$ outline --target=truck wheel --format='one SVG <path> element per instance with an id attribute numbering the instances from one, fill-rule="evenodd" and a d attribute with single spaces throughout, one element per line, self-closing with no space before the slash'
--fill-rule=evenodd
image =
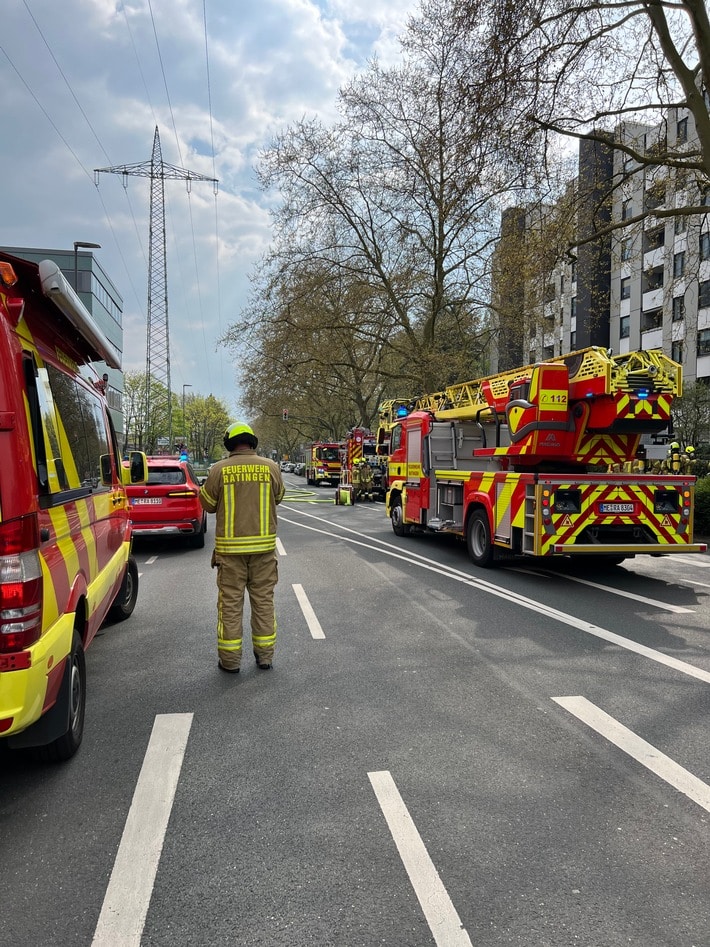
<path id="1" fill-rule="evenodd" d="M 493 565 L 494 553 L 488 516 L 485 510 L 479 509 L 473 512 L 468 521 L 467 534 L 467 546 L 470 558 L 477 565 L 485 568 Z"/>
<path id="2" fill-rule="evenodd" d="M 130 617 L 136 605 L 138 592 L 138 569 L 134 558 L 130 555 L 122 585 L 108 613 L 109 620 L 115 622 L 123 621 Z"/>
<path id="3" fill-rule="evenodd" d="M 68 658 L 69 666 L 68 686 L 69 690 L 69 712 L 67 729 L 65 733 L 48 745 L 37 749 L 36 755 L 44 760 L 53 761 L 67 761 L 78 749 L 83 739 L 86 691 L 86 673 L 84 653 L 80 637 L 75 628 L 73 637 L 72 650 Z"/>
<path id="4" fill-rule="evenodd" d="M 391 509 L 391 520 L 394 533 L 398 536 L 408 536 L 411 532 L 411 528 L 409 524 L 405 524 L 404 521 L 401 499 L 395 500 Z"/>

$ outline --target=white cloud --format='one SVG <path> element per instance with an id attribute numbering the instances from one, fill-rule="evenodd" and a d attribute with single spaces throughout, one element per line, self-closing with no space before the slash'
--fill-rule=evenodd
<path id="1" fill-rule="evenodd" d="M 334 116 L 338 91 L 375 51 L 384 60 L 396 53 L 395 38 L 415 5 L 413 0 L 391 0 L 377 4 L 363 0 L 263 0 L 236 4 L 228 0 L 88 0 L 31 0 L 4 5 L 0 61 L 0 104 L 3 116 L 3 147 L 0 153 L 0 173 L 4 186 L 0 245 L 68 248 L 76 239 L 101 243 L 96 255 L 124 297 L 124 366 L 137 369 L 145 365 L 149 188 L 147 178 L 129 177 L 126 192 L 120 175 L 101 175 L 96 188 L 92 169 L 150 161 L 155 124 L 159 124 L 163 161 L 221 179 L 216 204 L 211 184 L 195 182 L 189 202 L 182 181 L 165 181 L 172 387 L 190 384 L 194 393 L 213 393 L 233 403 L 235 388 L 228 353 L 215 351 L 216 340 L 247 302 L 250 270 L 267 248 L 270 234 L 267 203 L 252 172 L 260 150 L 287 124 L 316 113 L 326 120 Z M 207 45 L 203 17 L 207 10 Z"/>

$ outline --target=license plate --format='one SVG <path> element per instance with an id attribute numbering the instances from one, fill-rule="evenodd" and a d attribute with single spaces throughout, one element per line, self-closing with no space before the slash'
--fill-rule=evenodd
<path id="1" fill-rule="evenodd" d="M 132 505 L 158 505 L 162 504 L 162 498 L 158 497 L 159 498 L 136 498 L 132 499 Z"/>
<path id="2" fill-rule="evenodd" d="M 627 513 L 625 514 L 634 513 L 635 508 L 635 504 L 631 503 L 599 503 L 599 510 L 601 513 L 620 514 Z"/>

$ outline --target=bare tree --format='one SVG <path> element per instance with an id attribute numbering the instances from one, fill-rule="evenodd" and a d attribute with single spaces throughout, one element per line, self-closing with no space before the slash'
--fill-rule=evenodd
<path id="1" fill-rule="evenodd" d="M 624 168 L 612 185 L 617 187 L 640 167 L 680 175 L 703 191 L 710 186 L 710 22 L 704 0 L 607 0 L 579 0 L 571 5 L 567 0 L 498 0 L 491 4 L 467 0 L 460 7 L 457 22 L 464 33 L 478 31 L 481 17 L 493 22 L 500 70 L 508 76 L 508 94 L 505 106 L 517 127 L 528 129 L 520 136 L 540 158 L 540 167 L 550 168 L 550 158 L 559 150 L 561 137 L 593 141 L 612 146 L 625 156 Z M 707 213 L 708 208 L 698 200 L 679 212 L 686 214 Z M 678 209 L 660 210 L 655 216 L 678 215 Z M 658 174 L 659 186 L 663 186 L 663 174 Z M 635 218 L 624 221 L 627 227 Z"/>
<path id="2" fill-rule="evenodd" d="M 276 215 L 277 256 L 299 272 L 326 273 L 328 281 L 339 280 L 376 300 L 380 320 L 371 339 L 390 351 L 396 370 L 405 372 L 410 388 L 430 390 L 457 377 L 470 378 L 479 365 L 487 343 L 490 257 L 497 234 L 498 209 L 496 201 L 511 184 L 501 145 L 500 90 L 492 85 L 486 68 L 471 82 L 470 41 L 464 51 L 453 25 L 454 0 L 425 3 L 420 17 L 412 21 L 404 38 L 402 65 L 384 70 L 377 62 L 341 91 L 341 121 L 328 129 L 317 121 L 303 121 L 287 129 L 264 155 L 260 170 L 263 186 L 279 190 L 283 199 Z M 466 346 L 452 345 L 452 332 L 468 341 Z M 481 45 L 481 64 L 486 51 Z"/>

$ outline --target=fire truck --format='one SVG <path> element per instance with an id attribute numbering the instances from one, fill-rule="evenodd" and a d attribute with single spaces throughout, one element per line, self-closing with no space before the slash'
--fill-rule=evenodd
<path id="1" fill-rule="evenodd" d="M 305 472 L 307 484 L 317 486 L 326 483 L 337 487 L 340 481 L 341 469 L 341 453 L 344 446 L 339 442 L 313 442 L 310 448 L 310 456 L 307 463 Z"/>
<path id="2" fill-rule="evenodd" d="M 682 393 L 681 367 L 658 350 L 640 351 L 614 356 L 601 347 L 590 347 L 570 354 L 458 385 L 414 400 L 406 417 L 393 424 L 389 448 L 389 487 L 385 504 L 396 535 L 429 532 L 453 534 L 466 541 L 470 558 L 484 568 L 506 557 L 594 556 L 597 563 L 616 564 L 634 555 L 703 552 L 707 546 L 693 543 L 694 476 L 645 474 L 640 444 L 642 435 L 667 428 L 673 399 Z"/>
<path id="3" fill-rule="evenodd" d="M 384 499 L 385 495 L 383 470 L 376 453 L 376 435 L 365 427 L 355 427 L 348 432 L 343 443 L 340 489 L 336 503 L 344 502 L 348 505 L 360 499 Z"/>

